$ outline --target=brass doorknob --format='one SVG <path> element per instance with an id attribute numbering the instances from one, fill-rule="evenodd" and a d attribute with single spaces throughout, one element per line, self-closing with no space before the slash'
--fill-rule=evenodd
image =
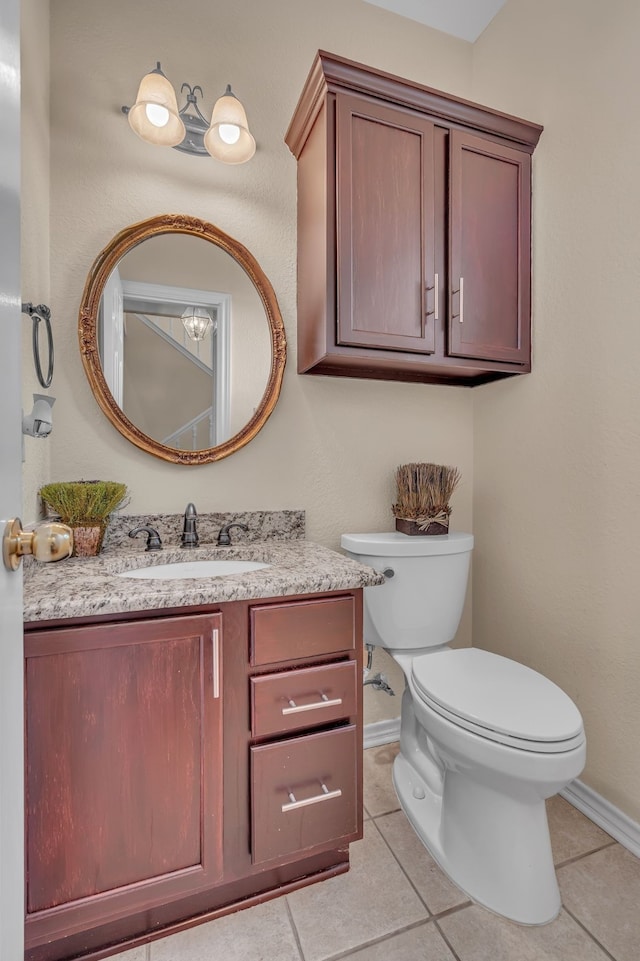
<path id="1" fill-rule="evenodd" d="M 22 560 L 22 556 L 32 554 L 38 562 L 48 562 L 60 560 L 71 555 L 73 547 L 73 531 L 67 526 L 57 522 L 49 522 L 38 525 L 33 531 L 23 531 L 20 518 L 14 518 L 6 523 L 3 539 L 3 559 L 5 567 L 9 570 L 14 571 L 18 569 Z"/>

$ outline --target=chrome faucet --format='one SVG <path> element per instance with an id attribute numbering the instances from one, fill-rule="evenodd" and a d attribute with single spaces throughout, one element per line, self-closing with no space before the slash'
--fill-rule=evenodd
<path id="1" fill-rule="evenodd" d="M 196 509 L 193 503 L 189 503 L 186 508 L 184 515 L 184 521 L 183 532 L 181 538 L 181 548 L 194 548 L 198 546 L 199 540 L 196 527 L 197 517 Z"/>
<path id="2" fill-rule="evenodd" d="M 233 522 L 226 524 L 220 529 L 217 540 L 217 546 L 231 546 L 231 541 L 229 531 L 234 528 L 238 528 L 246 532 L 249 529 L 247 525 L 237 522 Z"/>

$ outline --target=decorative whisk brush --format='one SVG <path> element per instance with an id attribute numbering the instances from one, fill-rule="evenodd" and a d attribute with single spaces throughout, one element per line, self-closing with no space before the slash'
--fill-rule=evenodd
<path id="1" fill-rule="evenodd" d="M 461 478 L 458 468 L 428 463 L 412 463 L 399 466 L 396 470 L 397 502 L 391 507 L 396 520 L 396 529 L 408 535 L 440 535 L 448 533 L 451 508 L 449 501 Z"/>

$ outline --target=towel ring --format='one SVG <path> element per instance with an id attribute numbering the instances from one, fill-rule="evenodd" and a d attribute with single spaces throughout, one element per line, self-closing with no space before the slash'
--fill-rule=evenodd
<path id="1" fill-rule="evenodd" d="M 44 304 L 34 306 L 31 302 L 22 304 L 22 312 L 31 316 L 33 321 L 32 336 L 32 345 L 35 369 L 39 383 L 44 388 L 49 388 L 52 381 L 54 365 L 54 348 L 51 323 L 50 319 L 51 315 L 50 308 Z M 40 356 L 39 333 L 39 325 L 42 320 L 44 323 L 47 335 L 48 357 L 48 367 L 46 379 L 43 375 Z"/>

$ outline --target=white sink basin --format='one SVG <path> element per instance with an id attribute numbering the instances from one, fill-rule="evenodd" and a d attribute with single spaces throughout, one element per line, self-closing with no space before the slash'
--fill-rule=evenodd
<path id="1" fill-rule="evenodd" d="M 270 564 L 241 560 L 193 560 L 146 567 L 118 573 L 120 577 L 144 579 L 176 579 L 226 576 L 256 571 L 270 567 Z"/>

